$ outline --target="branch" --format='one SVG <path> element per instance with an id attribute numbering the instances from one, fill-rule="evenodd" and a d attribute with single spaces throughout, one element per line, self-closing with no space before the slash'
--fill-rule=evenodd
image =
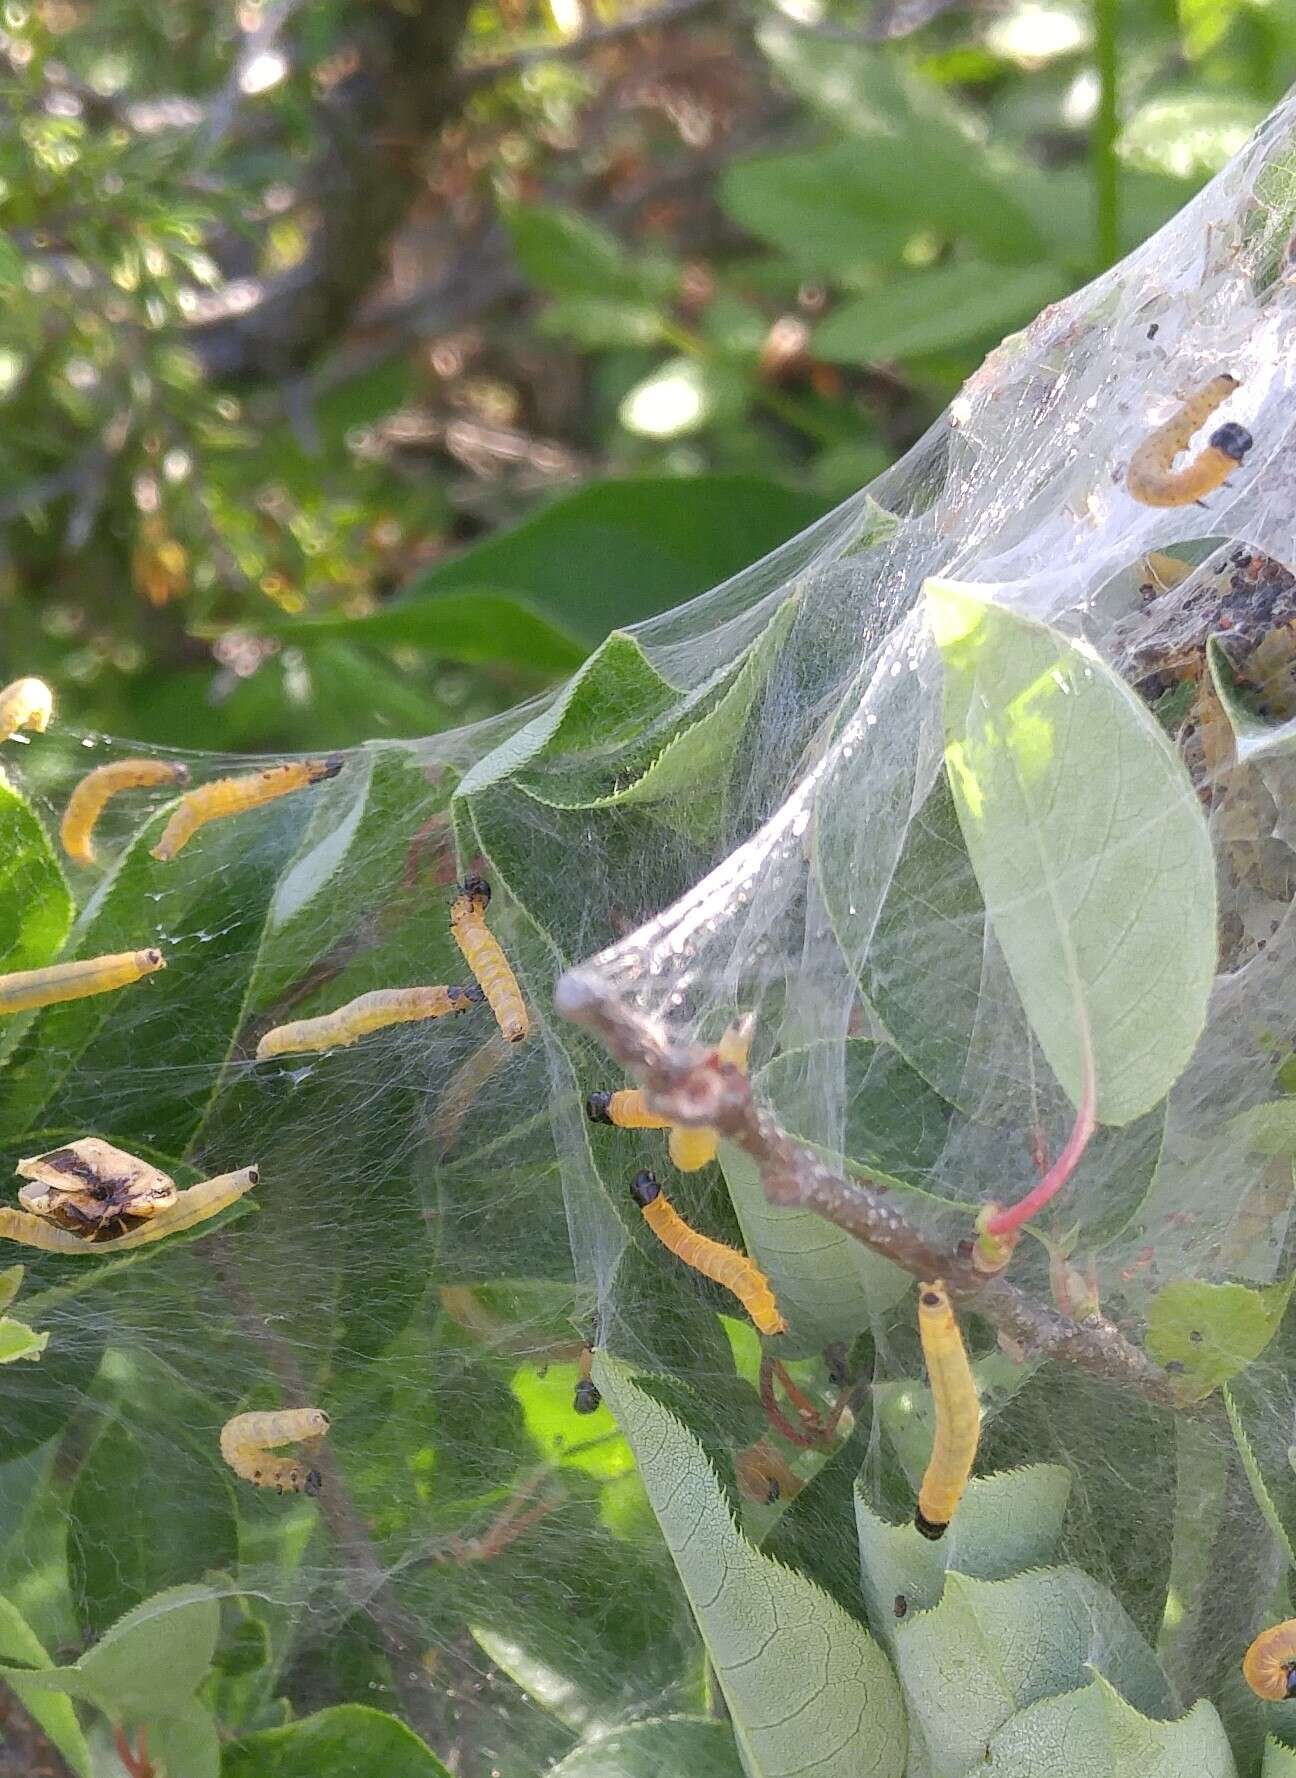
<path id="1" fill-rule="evenodd" d="M 574 61 L 593 49 L 638 33 L 673 24 L 684 18 L 712 9 L 720 0 L 664 0 L 663 4 L 627 14 L 616 20 L 592 27 L 578 35 L 553 43 L 523 48 L 497 59 L 469 66 L 462 71 L 458 85 L 461 94 L 471 93 L 482 86 L 545 63 Z"/>
<path id="2" fill-rule="evenodd" d="M 683 1125 L 713 1127 L 747 1153 L 757 1164 L 768 1200 L 779 1205 L 811 1209 L 921 1279 L 944 1279 L 953 1297 L 968 1304 L 1029 1355 L 1052 1358 L 1129 1389 L 1159 1406 L 1183 1408 L 1172 1379 L 1104 1317 L 1096 1315 L 1076 1323 L 1043 1304 L 1001 1275 L 986 1277 L 961 1253 L 934 1244 L 891 1203 L 887 1186 L 850 1181 L 824 1163 L 809 1146 L 788 1135 L 768 1113 L 755 1104 L 747 1076 L 716 1059 L 713 1051 L 677 1042 L 654 1020 L 627 1006 L 585 972 L 571 972 L 559 981 L 554 1002 L 559 1013 L 597 1033 L 610 1052 L 646 1087 L 650 1106 Z"/>

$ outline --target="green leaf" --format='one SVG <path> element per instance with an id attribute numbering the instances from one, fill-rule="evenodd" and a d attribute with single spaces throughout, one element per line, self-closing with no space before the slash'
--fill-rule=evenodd
<path id="1" fill-rule="evenodd" d="M 8 1599 L 0 1594 L 0 1661 L 19 1664 L 3 1670 L 5 1681 L 71 1767 L 87 1778 L 91 1770 L 90 1754 L 69 1697 L 28 1687 L 19 1668 L 54 1670 L 45 1649 L 22 1615 Z"/>
<path id="2" fill-rule="evenodd" d="M 93 1704 L 112 1720 L 136 1716 L 151 1718 L 184 1713 L 211 1666 L 220 1626 L 220 1608 L 217 1596 L 204 1586 L 176 1586 L 147 1600 L 121 1619 L 73 1665 L 30 1672 L 0 1666 L 0 1673 L 11 1684 L 15 1675 L 30 1687 L 67 1694 Z"/>
<path id="3" fill-rule="evenodd" d="M 550 1770 L 546 1778 L 682 1778 L 743 1778 L 743 1771 L 731 1732 L 724 1724 L 701 1717 L 675 1716 L 638 1722 L 580 1746 Z"/>
<path id="4" fill-rule="evenodd" d="M 0 1313 L 8 1309 L 20 1292 L 26 1269 L 24 1265 L 19 1263 L 0 1270 Z"/>
<path id="5" fill-rule="evenodd" d="M 1148 1308 L 1147 1347 L 1160 1364 L 1182 1366 L 1185 1394 L 1191 1399 L 1201 1399 L 1243 1369 L 1263 1351 L 1278 1331 L 1296 1279 L 1296 1274 L 1284 1282 L 1257 1289 L 1233 1283 L 1216 1284 L 1185 1279 L 1172 1282 L 1157 1293 Z"/>
<path id="6" fill-rule="evenodd" d="M 638 260 L 628 253 L 614 235 L 575 210 L 541 204 L 529 203 L 510 206 L 504 213 L 516 257 L 533 285 L 557 297 L 578 298 L 631 299 L 648 295 L 670 297 L 678 275 L 668 264 Z"/>
<path id="7" fill-rule="evenodd" d="M 866 1631 L 813 1583 L 765 1557 L 739 1534 L 721 1484 L 694 1435 L 640 1387 L 623 1364 L 603 1353 L 596 1360 L 594 1377 L 635 1452 L 640 1474 L 696 1615 L 729 1709 L 748 1778 L 778 1778 L 813 1768 L 820 1778 L 854 1778 L 863 1770 L 878 1778 L 899 1778 L 904 1769 L 906 1732 L 899 1695 L 886 1658 Z"/>
<path id="8" fill-rule="evenodd" d="M 610 629 L 652 615 L 722 582 L 822 516 L 830 503 L 759 475 L 720 474 L 593 482 L 546 505 L 518 525 L 417 576 L 397 600 L 360 624 L 387 624 L 386 640 L 403 640 L 400 626 L 425 607 L 435 615 L 436 596 L 476 588 L 506 589 L 525 600 L 587 649 L 601 643 Z M 482 644 L 497 655 L 506 636 L 488 622 L 481 627 Z M 412 638 L 426 646 L 422 628 Z"/>
<path id="9" fill-rule="evenodd" d="M 539 317 L 539 330 L 546 335 L 571 338 L 588 351 L 656 344 L 662 337 L 664 318 L 660 311 L 647 304 L 622 298 L 597 295 L 574 295 L 555 299 Z"/>
<path id="10" fill-rule="evenodd" d="M 815 150 L 764 156 L 729 167 L 720 181 L 720 199 L 727 212 L 751 234 L 777 248 L 806 274 L 826 276 L 851 284 L 880 264 L 896 260 L 915 227 L 911 218 L 880 213 L 876 200 L 876 184 L 864 164 L 865 157 L 854 143 L 836 143 Z"/>
<path id="11" fill-rule="evenodd" d="M 1054 1073 L 1074 1104 L 1081 1103 L 1088 1053 L 1092 1058 L 1099 1121 L 1120 1126 L 1156 1105 L 1183 1070 L 1203 1026 L 1215 965 L 1215 874 L 1209 836 L 1196 794 L 1172 746 L 1137 696 L 1091 652 L 1037 621 L 991 602 L 984 590 L 931 580 L 925 584 L 928 610 L 945 670 L 946 765 L 965 838 L 992 925 L 1035 1034 Z"/>
<path id="12" fill-rule="evenodd" d="M 261 619 L 257 626 L 264 632 L 305 648 L 340 638 L 356 645 L 415 647 L 437 658 L 469 664 L 507 665 L 547 674 L 563 673 L 578 665 L 586 652 L 582 642 L 550 618 L 524 595 L 492 591 L 488 582 L 461 590 L 457 587 L 431 596 L 416 589 L 412 594 L 358 618 L 341 617 Z"/>
<path id="13" fill-rule="evenodd" d="M 151 1718 L 148 1723 L 148 1754 L 160 1773 L 184 1773 L 184 1778 L 222 1778 L 222 1749 L 216 1722 L 210 1709 L 195 1699 L 179 1710 Z"/>
<path id="14" fill-rule="evenodd" d="M 1258 1508 L 1291 1566 L 1296 1568 L 1296 1548 L 1286 1525 L 1277 1495 L 1283 1496 L 1282 1505 L 1290 1508 L 1293 1495 L 1293 1468 L 1290 1444 L 1276 1451 L 1268 1394 L 1264 1395 L 1258 1416 L 1256 1391 L 1243 1387 L 1235 1391 L 1226 1382 L 1222 1388 L 1223 1399 L 1240 1460 Z"/>
<path id="15" fill-rule="evenodd" d="M 71 895 L 49 838 L 26 800 L 0 771 L 0 972 L 7 973 L 39 967 L 56 957 L 70 929 L 73 907 Z"/>
<path id="16" fill-rule="evenodd" d="M 1057 1566 L 1000 1581 L 984 1581 L 953 1572 L 947 1573 L 941 1601 L 930 1610 L 912 1612 L 896 1622 L 892 1642 L 894 1659 L 909 1708 L 911 1727 L 922 1735 L 934 1771 L 971 1772 L 998 1731 L 1039 1700 L 1079 1691 L 1096 1668 L 1143 1709 L 1163 1713 L 1169 1706 L 1169 1693 L 1153 1654 L 1115 1598 L 1078 1569 Z M 959 1709 L 948 1709 L 951 1684 L 957 1692 Z"/>
<path id="17" fill-rule="evenodd" d="M 0 1316 L 0 1366 L 20 1360 L 37 1360 L 49 1343 L 50 1334 L 46 1332 L 38 1334 L 22 1322 L 7 1316 Z"/>
<path id="18" fill-rule="evenodd" d="M 1099 1772 L 1106 1778 L 1237 1778 L 1229 1742 L 1214 1706 L 1203 1698 L 1177 1721 L 1152 1720 L 1127 1703 L 1100 1675 L 1081 1690 L 1042 1700 L 1014 1717 L 988 1738 L 989 1767 L 998 1778 L 1092 1778 Z"/>
<path id="19" fill-rule="evenodd" d="M 1266 1740 L 1261 1778 L 1296 1778 L 1296 1751 L 1270 1737 Z"/>
<path id="20" fill-rule="evenodd" d="M 1042 240 L 1032 217 L 1016 198 L 1017 167 L 1005 156 L 994 157 L 985 147 L 972 120 L 932 84 L 912 74 L 877 47 L 826 42 L 781 24 L 768 24 L 758 33 L 761 45 L 786 80 L 833 123 L 858 140 L 859 177 L 871 181 L 873 203 L 882 218 L 897 218 L 913 226 L 924 223 L 972 242 L 991 259 L 1031 261 L 1041 256 Z"/>
<path id="21" fill-rule="evenodd" d="M 451 1778 L 445 1767 L 418 1736 L 393 1717 L 360 1704 L 345 1704 L 325 1709 L 292 1724 L 251 1734 L 225 1748 L 220 1778 L 331 1778 L 335 1774 L 349 1778 Z"/>
<path id="22" fill-rule="evenodd" d="M 1199 181 L 1219 172 L 1244 146 L 1269 109 L 1262 98 L 1216 92 L 1187 92 L 1180 94 L 1161 94 L 1136 107 L 1125 123 L 1117 145 L 1122 158 L 1143 171 Z"/>
<path id="23" fill-rule="evenodd" d="M 730 1143 L 721 1144 L 721 1163 L 747 1247 L 770 1279 L 798 1350 L 815 1350 L 832 1341 L 851 1338 L 910 1290 L 910 1276 L 813 1212 L 770 1204 L 753 1161 Z M 849 1039 L 846 1046 L 843 1105 L 845 1153 L 853 1163 L 889 1178 L 920 1178 L 940 1155 L 948 1128 L 948 1107 L 893 1050 L 862 1039 Z M 839 1045 L 824 1044 L 784 1051 L 753 1077 L 760 1099 L 792 1134 L 804 1136 L 816 1104 L 815 1082 L 822 1084 L 824 1070 L 841 1068 Z"/>
<path id="24" fill-rule="evenodd" d="M 1296 718 L 1275 721 L 1254 708 L 1251 696 L 1243 686 L 1219 637 L 1212 635 L 1207 642 L 1207 661 L 1215 689 L 1232 729 L 1238 762 L 1250 764 L 1265 758 L 1276 758 L 1291 753 L 1296 747 Z"/>
<path id="25" fill-rule="evenodd" d="M 116 1419 L 100 1434 L 79 1470 L 70 1503 L 69 1584 L 91 1631 L 104 1631 L 132 1604 L 204 1570 L 233 1569 L 238 1562 L 238 1531 L 231 1487 L 213 1446 L 210 1462 L 203 1464 L 169 1421 L 146 1419 L 128 1424 Z M 141 1503 L 139 1509 L 121 1513 L 117 1504 L 125 1498 Z M 149 1500 L 167 1502 L 166 1511 L 148 1511 Z"/>
<path id="26" fill-rule="evenodd" d="M 615 630 L 537 715 L 471 766 L 456 789 L 456 801 L 467 801 L 492 785 L 549 762 L 562 763 L 567 756 L 599 753 L 610 756 L 680 702 L 682 694 L 660 675 L 635 638 Z"/>
<path id="27" fill-rule="evenodd" d="M 977 263 L 957 263 L 889 280 L 880 291 L 856 298 L 838 307 L 815 330 L 812 347 L 816 356 L 833 362 L 860 364 L 947 351 L 995 338 L 1034 317 L 1040 308 L 1064 294 L 1068 283 L 1059 268 L 1048 264 L 1012 271 Z"/>
<path id="28" fill-rule="evenodd" d="M 871 1623 L 888 1640 L 896 1622 L 895 1600 L 903 1596 L 906 1611 L 930 1611 L 941 1599 L 947 1570 L 983 1580 L 1009 1579 L 1027 1570 L 1042 1567 L 1056 1556 L 1071 1487 L 1071 1474 L 1060 1466 L 1039 1464 L 986 1477 L 973 1477 L 959 1506 L 956 1535 L 939 1544 L 922 1537 L 911 1522 L 891 1524 L 875 1513 L 857 1487 L 855 1505 L 863 1586 Z"/>

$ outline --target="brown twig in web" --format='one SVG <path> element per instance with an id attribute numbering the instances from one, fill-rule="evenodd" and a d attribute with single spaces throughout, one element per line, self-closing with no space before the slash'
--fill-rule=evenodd
<path id="1" fill-rule="evenodd" d="M 1051 1358 L 1128 1389 L 1161 1406 L 1183 1408 L 1172 1379 L 1104 1317 L 1095 1314 L 1078 1323 L 1065 1318 L 1001 1275 L 987 1276 L 975 1269 L 970 1256 L 938 1245 L 908 1221 L 880 1182 L 849 1180 L 824 1163 L 810 1147 L 790 1136 L 753 1098 L 749 1082 L 739 1070 L 719 1062 L 713 1051 L 678 1042 L 655 1020 L 624 1004 L 587 974 L 573 970 L 558 983 L 554 1002 L 559 1013 L 595 1032 L 613 1056 L 643 1085 L 651 1106 L 681 1125 L 714 1127 L 756 1162 L 767 1198 L 774 1204 L 813 1210 L 920 1279 L 944 1279 L 952 1297 L 971 1306 L 1028 1356 Z"/>

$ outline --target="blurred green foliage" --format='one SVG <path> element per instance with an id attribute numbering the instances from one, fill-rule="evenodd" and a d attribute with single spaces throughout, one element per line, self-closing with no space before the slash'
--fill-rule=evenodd
<path id="1" fill-rule="evenodd" d="M 310 747 L 434 731 L 501 710 L 574 666 L 609 628 L 669 606 L 744 565 L 869 479 L 913 442 L 991 345 L 1157 226 L 1236 149 L 1288 83 L 1296 60 L 1296 12 L 1261 0 L 1017 0 L 1000 7 L 813 0 L 740 12 L 686 2 L 656 31 L 617 33 L 618 12 L 554 0 L 473 6 L 445 98 L 423 140 L 346 134 L 366 82 L 398 83 L 427 77 L 382 55 L 389 0 L 213 7 L 200 0 L 10 0 L 0 18 L 0 588 L 7 676 L 35 670 L 60 687 L 66 720 L 159 741 L 228 748 Z M 367 293 L 342 300 L 339 257 L 375 264 Z M 370 214 L 387 165 L 401 192 L 392 217 Z M 1114 69 L 1095 49 L 1104 21 L 1116 31 Z"/>

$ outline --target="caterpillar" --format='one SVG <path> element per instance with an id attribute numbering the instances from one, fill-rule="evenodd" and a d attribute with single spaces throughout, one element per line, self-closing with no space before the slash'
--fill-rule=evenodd
<path id="1" fill-rule="evenodd" d="M 480 989 L 449 986 L 433 986 L 373 991 L 359 996 L 328 1015 L 291 1022 L 268 1031 L 257 1044 L 257 1060 L 293 1053 L 323 1051 L 350 1045 L 369 1033 L 398 1023 L 434 1019 L 461 1013 L 484 998 Z"/>
<path id="2" fill-rule="evenodd" d="M 437 1153 L 441 1158 L 450 1153 L 456 1145 L 465 1119 L 492 1076 L 508 1059 L 511 1047 L 497 1030 L 481 1047 L 469 1055 L 448 1080 L 431 1126 L 431 1138 Z"/>
<path id="3" fill-rule="evenodd" d="M 669 1129 L 668 1151 L 673 1164 L 682 1172 L 698 1171 L 715 1159 L 718 1143 L 716 1132 L 708 1127 L 687 1127 L 674 1124 L 670 1119 L 649 1110 L 641 1089 L 623 1089 L 618 1091 L 593 1093 L 585 1100 L 589 1120 L 628 1129 Z M 716 1046 L 715 1057 L 720 1062 L 746 1071 L 755 1021 L 750 1014 L 729 1024 Z"/>
<path id="4" fill-rule="evenodd" d="M 588 1415 L 597 1411 L 602 1401 L 601 1394 L 592 1378 L 593 1347 L 587 1342 L 582 1346 L 579 1362 L 579 1374 L 573 1398 L 573 1409 L 577 1414 Z"/>
<path id="5" fill-rule="evenodd" d="M 1168 421 L 1147 436 L 1131 457 L 1126 476 L 1127 490 L 1136 501 L 1152 507 L 1175 507 L 1193 502 L 1222 485 L 1243 460 L 1254 444 L 1250 431 L 1235 422 L 1226 423 L 1211 434 L 1206 446 L 1177 472 L 1171 467 L 1175 457 L 1186 450 L 1194 434 L 1238 386 L 1240 380 L 1225 372 L 1210 379 Z"/>
<path id="6" fill-rule="evenodd" d="M 114 1253 L 147 1245 L 211 1219 L 250 1191 L 259 1181 L 259 1171 L 254 1165 L 198 1183 L 185 1191 L 178 1192 L 174 1204 L 124 1233 L 98 1240 L 62 1228 L 42 1214 L 0 1206 L 0 1237 L 40 1250 L 68 1254 L 99 1254 Z"/>
<path id="7" fill-rule="evenodd" d="M 669 1129 L 673 1126 L 668 1118 L 648 1110 L 641 1089 L 633 1088 L 607 1092 L 593 1092 L 586 1099 L 586 1111 L 590 1120 L 623 1129 Z"/>
<path id="8" fill-rule="evenodd" d="M 664 1246 L 693 1269 L 729 1290 L 742 1304 L 761 1334 L 776 1335 L 788 1330 L 768 1281 L 750 1257 L 691 1228 L 675 1211 L 650 1170 L 639 1172 L 631 1188 L 633 1199 L 643 1213 L 645 1222 Z"/>
<path id="9" fill-rule="evenodd" d="M 157 947 L 58 964 L 35 970 L 0 975 L 0 1014 L 16 1013 L 112 991 L 131 984 L 165 967 L 164 955 Z"/>
<path id="10" fill-rule="evenodd" d="M 1260 1698 L 1272 1701 L 1283 1701 L 1296 1696 L 1296 1619 L 1289 1619 L 1263 1632 L 1255 1638 L 1246 1651 L 1242 1664 L 1243 1675 L 1250 1689 Z"/>
<path id="11" fill-rule="evenodd" d="M 771 1444 L 764 1437 L 739 1452 L 734 1458 L 735 1476 L 740 1492 L 748 1499 L 761 1504 L 774 1505 L 781 1500 L 794 1498 L 804 1485 L 801 1479 Z"/>
<path id="12" fill-rule="evenodd" d="M 93 830 L 107 802 L 122 791 L 166 785 L 179 785 L 188 782 L 188 768 L 179 761 L 126 759 L 95 768 L 81 779 L 72 792 L 62 818 L 60 833 L 64 851 L 77 863 L 90 867 L 96 860 L 93 839 Z"/>
<path id="13" fill-rule="evenodd" d="M 959 1328 L 943 1280 L 920 1285 L 918 1318 L 921 1343 L 932 1394 L 935 1418 L 935 1433 L 930 1460 L 922 1480 L 914 1518 L 915 1528 L 926 1538 L 936 1540 L 944 1535 L 967 1485 L 979 1442 L 981 1415 L 975 1383 Z"/>
<path id="14" fill-rule="evenodd" d="M 43 681 L 34 677 L 23 677 L 5 686 L 0 692 L 0 742 L 6 741 L 21 729 L 44 733 L 52 719 L 54 710 L 53 693 Z"/>
<path id="15" fill-rule="evenodd" d="M 482 990 L 504 1037 L 513 1044 L 524 1040 L 529 1032 L 529 1017 L 516 978 L 498 941 L 485 924 L 485 913 L 491 897 L 490 885 L 483 878 L 476 876 L 465 879 L 452 905 L 450 917 L 452 934 L 472 973 Z"/>
<path id="16" fill-rule="evenodd" d="M 163 862 L 173 859 L 201 827 L 217 819 L 241 814 L 338 774 L 344 762 L 342 756 L 336 753 L 325 759 L 290 762 L 248 775 L 215 780 L 189 791 L 182 797 L 150 856 Z"/>
<path id="17" fill-rule="evenodd" d="M 322 1479 L 318 1469 L 308 1468 L 300 1457 L 272 1456 L 268 1454 L 273 1448 L 288 1444 L 317 1442 L 327 1434 L 330 1424 L 329 1416 L 315 1407 L 239 1414 L 225 1423 L 220 1433 L 220 1448 L 223 1459 L 236 1474 L 255 1485 L 275 1488 L 279 1493 L 294 1492 L 314 1497 L 321 1491 Z"/>

